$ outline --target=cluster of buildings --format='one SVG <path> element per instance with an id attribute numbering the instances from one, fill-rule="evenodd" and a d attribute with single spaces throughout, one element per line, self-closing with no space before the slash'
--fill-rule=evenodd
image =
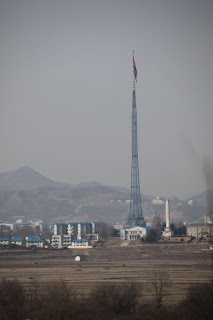
<path id="1" fill-rule="evenodd" d="M 198 205 L 198 202 L 193 199 L 191 199 L 187 201 L 180 200 L 178 197 L 175 196 L 169 199 L 169 201 L 179 205 L 187 205 L 189 206 Z M 152 204 L 156 206 L 165 205 L 166 203 L 166 199 L 167 198 L 158 196 L 153 199 L 152 200 Z"/>
<path id="2" fill-rule="evenodd" d="M 25 236 L 27 237 L 21 236 L 14 236 L 12 237 L 0 237 L 0 245 L 6 246 L 11 245 L 25 246 L 27 248 L 33 247 L 42 248 L 47 247 L 47 241 L 43 239 L 32 237 L 34 236 Z"/>
<path id="3" fill-rule="evenodd" d="M 46 224 L 44 224 L 42 220 L 30 221 L 24 222 L 23 219 L 19 218 L 14 222 L 8 222 L 0 221 L 0 234 L 4 234 L 15 233 L 19 232 L 25 228 L 27 227 L 30 228 L 38 233 L 42 233 L 44 228 L 44 226 L 46 226 Z M 51 226 L 49 225 L 47 226 L 51 228 Z"/>
<path id="4" fill-rule="evenodd" d="M 0 222 L 0 245 L 5 245 L 3 246 L 12 245 L 24 246 L 27 248 L 35 247 L 40 248 L 50 248 L 48 247 L 57 248 L 92 248 L 92 244 L 99 239 L 99 235 L 97 232 L 95 222 L 83 222 L 56 223 L 53 225 L 47 225 L 52 236 L 49 236 L 49 239 L 43 239 L 33 236 L 10 236 L 10 235 L 22 230 L 26 227 L 31 227 L 32 229 L 37 231 L 37 234 L 41 234 L 44 226 L 42 221 L 38 220 L 34 222 L 24 223 L 20 218 L 14 223 L 8 223 Z M 119 230 L 120 238 L 124 240 L 145 240 L 155 228 L 151 226 L 147 226 L 142 224 L 134 225 L 129 224 L 125 227 L 122 226 L 115 228 Z M 213 226 L 212 219 L 206 216 L 203 223 L 194 223 L 186 225 L 186 235 L 190 237 L 194 237 L 213 236 Z M 170 201 L 165 198 L 165 215 L 166 225 L 162 233 L 162 238 L 171 238 L 174 234 L 170 227 Z"/>
<path id="5" fill-rule="evenodd" d="M 145 240 L 149 235 L 151 231 L 155 230 L 155 228 L 151 226 L 142 225 L 141 223 L 141 225 L 137 225 L 133 226 L 130 225 L 126 228 L 121 228 L 120 231 L 120 235 L 121 239 L 126 240 Z M 167 238 L 173 236 L 173 233 L 170 228 L 170 203 L 168 199 L 166 200 L 165 201 L 166 221 L 166 226 L 163 232 L 162 233 L 162 237 Z M 158 199 L 158 200 L 162 201 L 159 199 Z"/>
<path id="6" fill-rule="evenodd" d="M 72 222 L 68 223 L 56 223 L 54 226 L 54 233 L 51 239 L 51 243 L 52 247 L 59 248 L 66 247 L 70 248 L 83 247 L 87 247 L 87 248 L 91 247 L 91 243 L 92 241 L 96 241 L 99 239 L 99 235 L 96 231 L 95 223 L 93 222 Z"/>
<path id="7" fill-rule="evenodd" d="M 186 236 L 191 237 L 199 237 L 197 238 L 206 237 L 212 237 L 213 235 L 213 223 L 209 216 L 204 216 L 204 223 L 193 223 L 186 225 Z M 126 240 L 142 240 L 146 238 L 149 234 L 151 230 L 155 230 L 155 228 L 151 226 L 139 225 L 137 226 L 132 226 L 134 227 L 129 226 L 125 228 L 120 227 L 120 235 L 121 239 Z M 162 199 L 158 198 L 156 202 L 163 201 L 161 204 L 165 204 L 165 215 L 166 225 L 163 231 L 162 232 L 162 238 L 170 238 L 174 236 L 174 233 L 170 226 L 170 200 L 166 199 Z"/>
<path id="8" fill-rule="evenodd" d="M 208 216 L 204 216 L 204 223 L 192 223 L 187 225 L 186 228 L 186 236 L 191 237 L 197 237 L 199 238 L 208 236 L 209 237 L 213 236 L 213 223 L 209 216 L 207 215 Z M 162 233 L 162 237 L 167 238 L 171 237 L 173 236 L 173 232 L 170 227 L 170 203 L 168 199 L 167 199 L 165 203 L 166 222 L 166 226 L 163 232 Z"/>
<path id="9" fill-rule="evenodd" d="M 27 235 L 26 237 L 26 232 L 31 234 L 31 231 L 36 234 L 41 234 L 43 230 L 44 224 L 42 220 L 23 222 L 23 220 L 19 218 L 14 222 L 6 222 L 0 221 L 0 245 L 6 246 L 9 245 L 14 245 L 23 246 L 28 248 L 33 247 L 43 248 L 48 246 L 48 241 L 45 240 L 40 238 L 33 235 Z"/>
<path id="10" fill-rule="evenodd" d="M 37 230 L 36 234 L 41 234 L 43 225 L 42 220 L 34 224 L 25 223 L 19 220 L 14 223 L 8 223 L 0 222 L 0 245 L 16 245 L 28 247 L 46 248 L 50 247 L 57 248 L 66 248 L 64 247 L 73 248 L 92 248 L 91 242 L 99 240 L 99 236 L 96 230 L 96 226 L 94 222 L 80 222 L 60 223 L 56 223 L 53 225 L 48 225 L 50 233 L 53 235 L 47 238 L 49 239 L 42 239 L 35 236 L 27 236 L 21 235 L 9 236 L 15 233 L 21 234 L 25 230 L 24 227 L 32 227 L 32 225 L 39 228 L 33 230 Z"/>

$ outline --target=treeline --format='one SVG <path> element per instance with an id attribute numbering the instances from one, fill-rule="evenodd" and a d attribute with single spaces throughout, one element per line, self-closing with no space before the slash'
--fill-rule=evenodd
<path id="1" fill-rule="evenodd" d="M 127 282 L 120 284 L 101 284 L 94 287 L 86 299 L 77 294 L 73 288 L 68 283 L 61 280 L 50 283 L 41 283 L 36 280 L 32 282 L 27 289 L 21 283 L 16 280 L 8 280 L 3 278 L 0 283 L 0 316 L 1 320 L 72 320 L 140 320 L 151 320 L 155 319 L 164 320 L 186 320 L 190 319 L 199 320 L 209 320 L 213 318 L 213 282 L 202 284 L 195 284 L 189 287 L 185 300 L 177 305 L 168 305 L 164 306 L 163 301 L 164 296 L 162 284 L 166 284 L 166 280 L 165 275 L 156 273 L 155 277 L 152 273 L 150 280 L 153 291 L 153 302 L 148 306 L 143 303 L 143 298 L 140 285 L 133 282 Z"/>

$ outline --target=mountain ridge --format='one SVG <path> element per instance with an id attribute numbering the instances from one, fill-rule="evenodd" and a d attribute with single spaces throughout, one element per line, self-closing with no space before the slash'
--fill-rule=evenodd
<path id="1" fill-rule="evenodd" d="M 8 220 L 12 220 L 14 216 L 25 216 L 26 219 L 41 219 L 51 221 L 68 220 L 66 221 L 77 220 L 85 220 L 122 222 L 128 218 L 130 190 L 124 188 L 107 186 L 95 181 L 83 183 L 76 185 L 67 184 L 53 181 L 53 180 L 43 176 L 31 168 L 27 167 L 23 167 L 16 170 L 4 173 L 0 173 L 0 219 Z M 203 204 L 205 203 L 206 191 L 189 199 L 198 200 L 198 205 L 188 207 L 185 201 L 182 206 L 172 204 L 171 217 L 177 220 L 192 221 L 202 216 L 204 212 Z M 154 206 L 152 202 L 153 196 L 142 195 L 142 200 L 143 214 L 150 223 L 154 214 L 159 212 L 163 217 L 165 211 L 164 206 Z"/>
<path id="2" fill-rule="evenodd" d="M 0 173 L 0 191 L 24 190 L 28 190 L 33 189 L 40 187 L 52 186 L 56 187 L 57 186 L 66 186 L 69 184 L 59 183 L 61 182 L 56 182 L 53 180 L 42 175 L 30 167 L 22 167 L 8 172 L 6 172 Z"/>

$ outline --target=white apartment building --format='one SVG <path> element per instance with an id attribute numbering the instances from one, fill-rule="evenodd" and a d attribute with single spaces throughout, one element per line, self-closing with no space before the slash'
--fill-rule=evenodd
<path id="1" fill-rule="evenodd" d="M 52 246 L 57 248 L 70 246 L 72 241 L 78 239 L 76 240 L 87 239 L 85 238 L 91 239 L 98 238 L 94 236 L 98 234 L 95 233 L 95 223 L 93 222 L 71 222 L 69 223 L 56 223 L 54 226 L 54 233 L 51 239 L 51 244 Z"/>

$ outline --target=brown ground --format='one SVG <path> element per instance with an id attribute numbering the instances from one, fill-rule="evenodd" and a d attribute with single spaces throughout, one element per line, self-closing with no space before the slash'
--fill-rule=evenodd
<path id="1" fill-rule="evenodd" d="M 129 245 L 125 247 L 120 247 L 120 241 L 111 241 L 107 247 L 97 247 L 92 249 L 42 250 L 10 250 L 0 249 L 0 272 L 2 277 L 17 279 L 22 283 L 27 286 L 36 278 L 40 281 L 45 282 L 62 279 L 72 284 L 78 292 L 87 295 L 89 291 L 96 283 L 121 282 L 128 280 L 139 282 L 142 286 L 142 294 L 144 299 L 148 301 L 151 297 L 148 279 L 148 273 L 155 268 L 168 272 L 170 279 L 169 287 L 167 289 L 168 296 L 166 298 L 168 302 L 176 302 L 181 300 L 185 295 L 188 286 L 193 283 L 202 282 L 207 282 L 213 278 L 213 251 L 202 250 L 209 247 L 207 244 L 192 245 L 188 244 L 155 244 Z M 86 255 L 86 261 L 74 262 L 74 256 L 79 255 Z"/>

